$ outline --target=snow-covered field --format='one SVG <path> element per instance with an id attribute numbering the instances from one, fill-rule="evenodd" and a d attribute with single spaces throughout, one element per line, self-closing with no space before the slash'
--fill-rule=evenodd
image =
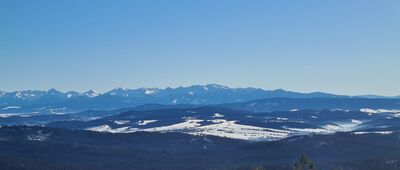
<path id="1" fill-rule="evenodd" d="M 138 131 L 157 132 L 178 132 L 196 135 L 210 135 L 229 138 L 238 139 L 257 141 L 269 141 L 282 139 L 290 136 L 310 134 L 316 133 L 321 134 L 328 134 L 343 131 L 351 131 L 356 126 L 362 122 L 354 119 L 349 122 L 338 122 L 326 125 L 319 128 L 292 128 L 284 126 L 280 129 L 268 128 L 254 126 L 241 124 L 237 121 L 230 121 L 223 119 L 202 120 L 193 118 L 186 118 L 183 122 L 170 125 L 148 128 L 142 128 L 127 126 L 113 129 L 108 125 L 103 125 L 95 127 L 87 128 L 87 130 L 115 133 L 129 133 Z M 136 123 L 138 125 L 142 126 L 147 124 L 156 122 L 158 120 L 143 120 Z M 120 125 L 128 123 L 127 121 L 118 121 L 117 124 Z M 207 122 L 206 124 L 202 125 L 203 122 Z"/>
<path id="2" fill-rule="evenodd" d="M 369 114 L 373 114 L 386 113 L 400 113 L 400 110 L 392 109 L 374 109 L 364 108 L 359 110 L 362 112 L 364 112 Z"/>
<path id="3" fill-rule="evenodd" d="M 245 125 L 240 124 L 235 121 L 227 121 L 223 119 L 209 120 L 209 121 L 214 123 L 212 124 L 202 126 L 200 123 L 205 120 L 189 119 L 183 122 L 167 126 L 163 126 L 151 128 L 145 128 L 141 129 L 137 128 L 133 128 L 128 126 L 120 128 L 112 129 L 110 126 L 106 125 L 88 128 L 87 130 L 97 131 L 101 132 L 120 133 L 129 133 L 138 131 L 157 132 L 181 132 L 196 135 L 210 135 L 237 139 L 252 140 L 275 140 L 285 138 L 293 131 L 286 130 L 282 130 Z M 141 123 L 152 123 L 149 121 L 144 121 Z M 154 120 L 151 122 L 155 122 Z"/>
<path id="4" fill-rule="evenodd" d="M 192 108 L 174 111 L 169 109 L 143 112 L 147 114 L 139 114 L 135 112 L 123 116 L 109 117 L 103 120 L 101 115 L 93 115 L 93 117 L 85 118 L 82 124 L 91 123 L 83 126 L 87 130 L 114 133 L 130 133 L 139 131 L 156 132 L 176 132 L 197 135 L 210 135 L 229 138 L 257 141 L 272 141 L 298 135 L 317 134 L 329 134 L 339 132 L 356 132 L 360 134 L 370 128 L 387 128 L 378 130 L 393 130 L 388 128 L 389 126 L 397 126 L 396 121 L 400 116 L 400 110 L 388 109 L 370 109 L 366 108 L 354 111 L 343 110 L 339 109 L 327 110 L 308 110 L 294 109 L 284 112 L 258 113 L 242 113 L 242 111 L 235 111 L 211 108 Z M 44 107 L 34 112 L 18 113 L 14 111 L 20 106 L 9 106 L 1 108 L 5 112 L 0 114 L 0 118 L 4 120 L 5 125 L 13 123 L 14 119 L 19 120 L 21 124 L 34 124 L 47 125 L 42 120 L 41 115 L 50 115 L 51 119 L 55 121 L 72 120 L 78 119 L 75 117 L 68 117 L 69 109 L 60 107 Z M 170 116 L 163 116 L 168 113 Z M 26 117 L 32 117 L 31 120 Z M 94 122 L 89 121 L 96 119 Z"/>

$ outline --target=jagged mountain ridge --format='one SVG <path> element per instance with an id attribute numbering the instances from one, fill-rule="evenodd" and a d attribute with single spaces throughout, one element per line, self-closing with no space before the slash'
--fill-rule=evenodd
<path id="1" fill-rule="evenodd" d="M 246 88 L 228 88 L 230 87 L 214 84 L 209 84 L 207 85 L 194 85 L 187 87 L 167 88 L 163 89 L 155 88 L 140 88 L 136 89 L 116 88 L 102 94 L 92 90 L 82 93 L 74 91 L 62 92 L 53 88 L 45 91 L 37 90 L 29 90 L 9 92 L 0 92 L 0 98 L 4 104 L 4 100 L 25 101 L 34 102 L 46 98 L 52 97 L 61 100 L 73 99 L 81 97 L 94 98 L 110 97 L 111 96 L 130 99 L 151 98 L 165 98 L 176 99 L 176 102 L 173 100 L 168 100 L 168 102 L 162 102 L 171 104 L 175 103 L 181 103 L 189 102 L 194 104 L 198 104 L 202 103 L 207 104 L 220 103 L 217 101 L 206 101 L 200 98 L 212 97 L 210 95 L 225 95 L 229 99 L 225 99 L 222 103 L 231 101 L 238 102 L 257 99 L 258 98 L 285 97 L 303 98 L 314 97 L 335 97 L 340 96 L 332 94 L 319 92 L 307 93 L 294 92 L 281 89 L 271 90 L 266 90 L 258 88 L 254 88 L 250 87 Z M 190 96 L 195 97 L 191 102 Z"/>
<path id="2" fill-rule="evenodd" d="M 117 88 L 102 94 L 92 90 L 82 93 L 71 91 L 65 93 L 54 89 L 43 91 L 35 90 L 31 90 L 11 92 L 0 92 L 0 112 L 2 117 L 13 115 L 28 114 L 28 115 L 49 114 L 57 114 L 74 113 L 89 110 L 113 110 L 121 108 L 126 108 L 149 104 L 169 105 L 174 106 L 183 104 L 190 105 L 219 105 L 223 107 L 239 110 L 258 111 L 264 112 L 297 109 L 343 109 L 358 110 L 362 108 L 385 109 L 399 109 L 398 98 L 365 98 L 354 96 L 345 96 L 319 92 L 307 93 L 303 93 L 281 90 L 283 89 L 271 90 L 265 90 L 258 88 L 228 88 L 230 87 L 214 84 L 206 85 L 195 85 L 187 87 L 169 88 L 162 89 L 156 88 L 145 88 L 133 89 Z M 385 104 L 375 106 L 375 100 Z"/>
<path id="3" fill-rule="evenodd" d="M 109 109 L 110 107 L 114 108 L 130 106 L 136 106 L 149 103 L 166 104 L 214 104 L 249 101 L 259 99 L 279 97 L 300 98 L 325 97 L 346 97 L 332 94 L 319 92 L 309 93 L 303 93 L 281 90 L 283 89 L 271 90 L 265 90 L 258 88 L 228 88 L 230 87 L 214 84 L 210 84 L 206 85 L 194 85 L 187 87 L 167 88 L 163 89 L 155 88 L 143 88 L 135 89 L 117 88 L 102 94 L 96 92 L 92 90 L 82 93 L 71 91 L 65 93 L 54 89 L 44 91 L 36 90 L 30 90 L 10 92 L 0 92 L 0 107 L 15 106 L 36 106 L 41 105 L 45 106 L 70 107 L 74 107 L 91 106 L 85 109 L 97 108 L 101 107 Z"/>

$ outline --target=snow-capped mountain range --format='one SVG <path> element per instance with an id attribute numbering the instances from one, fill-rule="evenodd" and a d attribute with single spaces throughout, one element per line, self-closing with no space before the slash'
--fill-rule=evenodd
<path id="1" fill-rule="evenodd" d="M 63 92 L 53 89 L 44 91 L 36 90 L 30 90 L 10 92 L 0 92 L 0 113 L 59 113 L 76 112 L 93 109 L 101 109 L 105 110 L 122 108 L 127 107 L 133 107 L 151 103 L 157 104 L 170 105 L 188 104 L 195 105 L 213 105 L 231 103 L 235 103 L 228 107 L 242 110 L 261 111 L 287 110 L 289 108 L 302 109 L 303 102 L 314 103 L 316 102 L 307 100 L 308 99 L 313 100 L 319 98 L 326 100 L 332 99 L 336 101 L 328 101 L 329 105 L 328 109 L 334 107 L 341 102 L 349 102 L 342 99 L 355 99 L 350 101 L 359 101 L 355 103 L 362 103 L 355 107 L 349 107 L 345 103 L 341 109 L 358 109 L 365 107 L 363 103 L 374 103 L 370 101 L 358 100 L 361 99 L 370 99 L 371 97 L 337 95 L 320 92 L 304 93 L 288 91 L 280 89 L 272 90 L 266 90 L 258 88 L 232 88 L 225 86 L 214 84 L 206 85 L 193 85 L 188 87 L 166 88 L 162 89 L 158 88 L 140 88 L 136 89 L 116 88 L 104 93 L 99 93 L 95 91 L 91 90 L 82 93 L 74 91 Z M 394 102 L 386 99 L 392 98 L 379 97 L 372 100 L 381 99 L 390 104 L 390 109 Z M 300 101 L 294 101 L 295 106 L 287 105 L 293 103 L 285 101 L 296 99 Z M 380 107 L 371 107 L 373 108 L 380 109 Z M 316 108 L 320 108 L 319 104 Z"/>
<path id="2" fill-rule="evenodd" d="M 71 106 L 84 105 L 89 106 L 94 105 L 105 106 L 102 108 L 134 106 L 150 103 L 167 104 L 180 104 L 184 103 L 201 105 L 206 104 L 214 104 L 240 102 L 266 98 L 282 97 L 301 98 L 324 97 L 338 97 L 338 95 L 318 92 L 312 93 L 302 93 L 287 91 L 281 89 L 273 90 L 265 90 L 258 88 L 230 88 L 225 86 L 214 84 L 210 84 L 206 85 L 195 85 L 187 87 L 169 88 L 162 89 L 156 88 L 142 88 L 136 89 L 116 88 L 102 94 L 92 90 L 82 93 L 74 91 L 62 92 L 55 89 L 45 90 L 47 91 L 31 90 L 8 92 L 0 92 L 0 107 L 15 106 L 38 106 L 36 105 L 51 106 L 55 105 L 62 106 Z"/>
<path id="3" fill-rule="evenodd" d="M 102 94 L 92 90 L 82 93 L 74 91 L 62 92 L 55 89 L 45 90 L 47 91 L 31 90 L 8 92 L 0 92 L 0 106 L 5 105 L 33 105 L 41 103 L 54 103 L 63 101 L 84 100 L 108 100 L 108 98 L 115 100 L 120 100 L 126 103 L 147 103 L 151 102 L 165 104 L 178 104 L 182 103 L 197 104 L 213 104 L 248 101 L 258 99 L 278 97 L 304 98 L 321 97 L 339 97 L 339 95 L 318 92 L 310 93 L 303 93 L 287 91 L 281 89 L 273 90 L 265 90 L 258 88 L 228 88 L 230 87 L 214 84 L 210 84 L 206 85 L 195 85 L 187 87 L 169 88 L 162 89 L 156 88 L 142 88 L 136 89 L 116 88 Z"/>
<path id="4" fill-rule="evenodd" d="M 71 98 L 84 97 L 91 98 L 99 96 L 101 94 L 91 90 L 81 93 L 74 91 L 62 92 L 52 88 L 53 89 L 45 90 L 46 91 L 38 90 L 26 90 L 22 91 L 6 92 L 0 92 L 0 99 L 5 100 L 10 100 L 29 101 L 33 101 L 51 97 L 55 99 L 66 99 Z"/>

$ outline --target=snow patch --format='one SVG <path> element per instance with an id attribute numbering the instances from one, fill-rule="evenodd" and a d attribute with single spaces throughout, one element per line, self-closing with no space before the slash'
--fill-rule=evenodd
<path id="1" fill-rule="evenodd" d="M 49 109 L 49 111 L 51 114 L 60 115 L 67 114 L 64 112 L 68 109 L 66 108 L 58 108 L 56 109 Z"/>
<path id="2" fill-rule="evenodd" d="M 360 112 L 368 113 L 371 114 L 375 114 L 380 113 L 376 110 L 365 108 L 361 109 L 360 108 Z"/>
<path id="3" fill-rule="evenodd" d="M 89 128 L 86 128 L 86 130 L 94 131 L 99 132 L 118 133 L 130 133 L 135 132 L 139 129 L 136 128 L 124 127 L 113 129 L 108 125 L 102 125 L 100 126 L 93 127 Z"/>
<path id="4" fill-rule="evenodd" d="M 93 131 L 104 132 L 108 132 L 112 130 L 112 128 L 108 125 L 102 125 L 100 126 L 88 128 L 85 129 L 88 130 Z"/>
<path id="5" fill-rule="evenodd" d="M 143 120 L 136 122 L 137 125 L 142 126 L 147 125 L 147 124 L 156 122 L 159 120 Z"/>
<path id="6" fill-rule="evenodd" d="M 358 124 L 364 123 L 363 122 L 355 119 L 351 119 L 351 123 Z"/>
<path id="7" fill-rule="evenodd" d="M 281 121 L 287 121 L 288 119 L 289 118 L 277 117 L 276 120 Z"/>
<path id="8" fill-rule="evenodd" d="M 362 123 L 362 122 L 358 120 L 353 119 L 349 122 L 334 122 L 334 124 L 328 124 L 322 127 L 325 129 L 330 131 L 339 132 L 346 132 L 354 130 L 356 126 Z"/>
<path id="9" fill-rule="evenodd" d="M 367 134 L 390 134 L 394 132 L 392 131 L 373 131 L 369 132 L 354 132 L 352 133 L 356 135 Z"/>
<path id="10" fill-rule="evenodd" d="M 146 89 L 144 93 L 144 94 L 149 95 L 151 95 L 155 93 L 156 92 L 152 89 Z"/>
<path id="11" fill-rule="evenodd" d="M 225 116 L 219 113 L 216 113 L 211 117 L 216 118 L 220 118 Z"/>
<path id="12" fill-rule="evenodd" d="M 224 119 L 214 119 L 212 120 L 208 120 L 211 121 L 213 123 L 222 123 L 227 121 Z"/>
<path id="13" fill-rule="evenodd" d="M 130 123 L 130 121 L 128 120 L 117 120 L 113 122 L 116 124 L 121 125 L 122 125 Z"/>
<path id="14" fill-rule="evenodd" d="M 276 140 L 286 138 L 290 132 L 289 131 L 281 130 L 276 129 L 264 128 L 253 126 L 237 124 L 236 121 L 227 121 L 223 119 L 210 120 L 218 124 L 213 124 L 209 125 L 201 126 L 200 122 L 203 122 L 203 120 L 194 119 L 196 120 L 188 120 L 184 122 L 172 125 L 160 127 L 151 128 L 147 129 L 143 129 L 143 131 L 175 132 L 181 132 L 196 135 L 210 135 L 237 139 L 252 140 Z"/>
<path id="15" fill-rule="evenodd" d="M 237 121 L 222 121 L 222 122 L 218 124 L 214 124 L 203 126 L 197 128 L 198 132 L 193 132 L 190 134 L 209 135 L 238 139 L 251 140 L 258 141 L 262 140 L 265 141 L 282 139 L 287 137 L 290 132 L 282 130 L 266 128 L 256 127 L 257 126 L 242 125 L 235 122 Z"/>
<path id="16" fill-rule="evenodd" d="M 152 132 L 157 131 L 165 132 L 170 131 L 182 130 L 195 128 L 200 126 L 202 125 L 198 123 L 203 121 L 204 120 L 192 119 L 191 120 L 187 120 L 184 122 L 171 125 L 167 126 L 155 127 L 153 128 L 143 129 L 143 131 L 148 131 Z"/>
<path id="17" fill-rule="evenodd" d="M 381 113 L 400 113 L 400 110 L 392 109 L 391 110 L 385 109 L 378 109 L 377 111 Z"/>
<path id="18" fill-rule="evenodd" d="M 311 133 L 326 134 L 333 133 L 333 131 L 328 130 L 320 128 L 295 128 L 283 127 L 286 129 L 291 131 L 295 131 L 293 132 L 298 135 L 301 134 L 311 134 Z"/>
<path id="19" fill-rule="evenodd" d="M 19 109 L 22 107 L 18 106 L 8 106 L 6 107 L 5 107 L 1 110 L 15 109 Z"/>
<path id="20" fill-rule="evenodd" d="M 84 93 L 82 94 L 87 97 L 92 98 L 99 96 L 100 94 L 93 90 L 90 90 Z"/>
<path id="21" fill-rule="evenodd" d="M 18 92 L 14 95 L 18 98 L 23 98 L 23 97 L 21 93 L 22 92 Z"/>
<path id="22" fill-rule="evenodd" d="M 376 109 L 362 108 L 364 109 L 360 109 L 360 113 L 361 112 L 372 114 L 385 113 L 400 113 L 400 110 L 392 109 L 391 110 L 385 109 Z"/>
<path id="23" fill-rule="evenodd" d="M 13 116 L 17 116 L 17 114 L 9 113 L 2 113 L 1 115 L 0 113 L 0 118 L 5 118 Z"/>

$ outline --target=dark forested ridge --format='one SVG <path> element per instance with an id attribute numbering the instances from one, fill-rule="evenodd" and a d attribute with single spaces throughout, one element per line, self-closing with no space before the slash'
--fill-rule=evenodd
<path id="1" fill-rule="evenodd" d="M 400 160 L 400 137 L 399 133 L 385 134 L 367 134 L 357 135 L 350 133 L 337 133 L 333 135 L 314 135 L 294 137 L 272 142 L 263 142 L 255 143 L 246 141 L 207 136 L 197 136 L 175 133 L 138 132 L 127 134 L 100 133 L 88 131 L 59 129 L 43 127 L 14 126 L 16 127 L 0 127 L 0 169 L 251 169 L 255 168 L 268 169 L 291 169 L 301 155 L 308 155 L 318 169 L 332 169 L 336 168 L 349 169 L 396 169 L 400 168 L 398 161 Z"/>
<path id="2" fill-rule="evenodd" d="M 290 99 L 288 104 L 285 99 L 274 99 L 255 101 L 255 103 L 243 103 L 205 106 L 191 105 L 169 105 L 149 104 L 141 106 L 109 110 L 91 110 L 68 114 L 46 114 L 18 116 L 3 116 L 0 120 L 0 162 L 0 169 L 130 169 L 148 170 L 153 169 L 171 170 L 202 169 L 224 170 L 229 169 L 293 169 L 296 162 L 297 167 L 311 167 L 318 169 L 400 169 L 400 158 L 399 111 L 396 110 L 398 103 L 396 99 L 373 100 L 367 99 L 336 99 Z M 262 140 L 238 140 L 253 136 L 260 137 L 275 134 L 268 129 L 279 130 L 288 135 L 276 139 L 272 142 L 258 142 Z M 106 133 L 108 129 L 100 129 L 98 133 L 89 130 L 94 127 L 103 127 L 112 129 L 114 133 Z M 316 130 L 328 130 L 332 127 L 341 128 L 337 132 L 329 131 L 330 136 Z M 275 109 L 287 111 L 257 112 L 257 108 Z M 353 110 L 333 109 L 335 105 L 344 107 Z M 163 131 L 149 131 L 160 127 L 168 127 Z M 301 106 L 315 110 L 293 109 Z M 318 106 L 312 105 L 316 101 L 322 101 Z M 207 136 L 211 134 L 232 138 Z M 395 110 L 378 110 L 382 107 Z M 364 107 L 373 109 L 358 110 Z M 31 126 L 12 126 L 25 124 Z M 259 128 L 265 128 L 261 134 Z M 305 161 L 302 155 L 308 155 Z"/>
<path id="3" fill-rule="evenodd" d="M 278 98 L 269 98 L 257 100 L 246 102 L 226 104 L 221 104 L 217 106 L 238 110 L 242 110 L 256 112 L 261 112 L 282 111 L 294 109 L 298 109 L 302 110 L 307 109 L 311 110 L 332 109 L 355 110 L 359 110 L 363 108 L 378 109 L 400 109 L 400 99 L 396 98 L 352 98 L 348 97 L 326 98 Z"/>

